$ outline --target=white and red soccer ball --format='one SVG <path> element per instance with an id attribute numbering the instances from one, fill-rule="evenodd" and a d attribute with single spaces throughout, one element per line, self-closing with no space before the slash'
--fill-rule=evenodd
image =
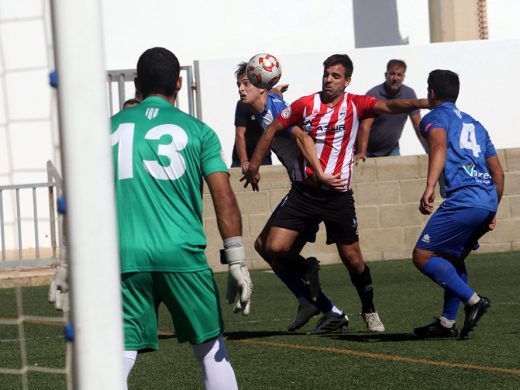
<path id="1" fill-rule="evenodd" d="M 251 58 L 247 63 L 246 74 L 251 83 L 258 88 L 265 89 L 270 89 L 277 84 L 281 77 L 281 66 L 278 60 L 272 55 L 265 53 L 259 53 Z"/>

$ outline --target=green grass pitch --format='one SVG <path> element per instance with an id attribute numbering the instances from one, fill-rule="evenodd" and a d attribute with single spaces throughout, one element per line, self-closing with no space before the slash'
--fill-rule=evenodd
<path id="1" fill-rule="evenodd" d="M 249 317 L 231 314 L 231 306 L 223 304 L 226 327 L 225 333 L 227 349 L 241 389 L 472 389 L 520 389 L 520 252 L 473 255 L 467 261 L 470 285 L 478 292 L 492 299 L 492 306 L 467 340 L 417 340 L 412 333 L 413 328 L 430 322 L 442 309 L 442 290 L 415 269 L 410 260 L 403 260 L 369 263 L 374 281 L 376 306 L 387 330 L 381 334 L 367 333 L 359 312 L 360 302 L 343 265 L 321 266 L 322 288 L 337 305 L 348 313 L 351 325 L 342 331 L 320 336 L 305 335 L 319 317 L 312 320 L 306 327 L 295 333 L 286 332 L 286 327 L 295 314 L 296 300 L 272 273 L 264 271 L 251 272 L 255 288 Z M 165 309 L 161 306 L 160 321 L 160 348 L 159 352 L 140 354 L 130 378 L 130 389 L 202 389 L 198 368 L 187 344 L 178 344 L 172 333 L 171 321 Z M 62 325 L 30 321 L 24 324 L 29 365 L 64 368 L 66 344 L 62 336 Z M 0 368 L 20 368 L 20 343 L 17 325 L 0 325 Z M 24 311 L 27 316 L 56 316 L 53 306 L 46 302 L 47 287 L 23 288 Z M 29 377 L 30 389 L 66 389 L 65 375 L 30 372 Z M 0 290 L 0 318 L 16 317 L 15 289 Z M 0 374 L 0 389 L 21 389 L 21 381 L 18 375 Z M 226 273 L 215 274 L 224 300 Z M 460 330 L 464 319 L 461 309 L 457 323 Z"/>

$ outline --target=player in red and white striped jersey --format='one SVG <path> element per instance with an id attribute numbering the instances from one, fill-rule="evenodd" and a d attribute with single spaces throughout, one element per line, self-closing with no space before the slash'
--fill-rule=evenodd
<path id="1" fill-rule="evenodd" d="M 428 108 L 428 99 L 406 99 L 378 100 L 370 96 L 350 94 L 345 91 L 351 80 L 353 65 L 349 57 L 344 54 L 335 54 L 325 60 L 321 91 L 298 99 L 281 113 L 266 130 L 260 139 L 250 162 L 248 171 L 244 177 L 246 184 L 252 184 L 253 189 L 258 188 L 258 174 L 259 164 L 268 150 L 276 133 L 291 126 L 298 125 L 314 140 L 314 152 L 318 157 L 323 172 L 330 175 L 341 174 L 338 179 L 345 185 L 337 192 L 319 180 L 302 157 L 299 171 L 293 183 L 286 202 L 278 214 L 268 235 L 266 246 L 271 258 L 282 263 L 290 261 L 289 255 L 292 244 L 307 224 L 324 221 L 327 233 L 327 244 L 335 243 L 339 254 L 348 271 L 362 301 L 362 316 L 370 331 L 384 331 L 384 327 L 374 307 L 372 281 L 369 269 L 364 262 L 359 245 L 358 228 L 351 185 L 355 146 L 360 121 L 382 113 L 395 114 L 407 112 L 420 108 Z M 299 144 L 300 150 L 306 148 L 308 144 Z M 312 152 L 305 149 L 305 156 Z"/>

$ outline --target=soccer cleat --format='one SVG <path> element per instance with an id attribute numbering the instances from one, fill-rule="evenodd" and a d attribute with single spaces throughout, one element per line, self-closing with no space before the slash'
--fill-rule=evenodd
<path id="1" fill-rule="evenodd" d="M 318 297 L 321 290 L 319 275 L 319 261 L 314 257 L 307 258 L 308 266 L 308 270 L 303 279 L 307 282 L 310 290 L 311 300 L 316 301 Z"/>
<path id="2" fill-rule="evenodd" d="M 319 310 L 315 306 L 309 302 L 304 303 L 299 303 L 297 311 L 294 321 L 288 325 L 288 331 L 294 331 L 300 328 L 306 324 L 315 315 L 319 314 Z"/>
<path id="3" fill-rule="evenodd" d="M 385 328 L 377 312 L 373 312 L 369 313 L 362 313 L 362 317 L 366 324 L 367 328 L 368 331 L 373 332 L 384 332 Z"/>
<path id="4" fill-rule="evenodd" d="M 463 327 L 460 333 L 460 339 L 464 339 L 473 329 L 477 324 L 481 317 L 485 314 L 487 310 L 491 305 L 491 303 L 489 299 L 485 297 L 480 297 L 480 300 L 475 304 L 471 306 L 466 306 L 464 310 L 466 314 Z"/>
<path id="5" fill-rule="evenodd" d="M 324 334 L 329 333 L 338 329 L 348 326 L 349 321 L 347 316 L 344 312 L 338 317 L 324 315 L 318 322 L 315 328 L 307 333 L 313 335 Z"/>
<path id="6" fill-rule="evenodd" d="M 413 330 L 414 334 L 420 338 L 446 338 L 457 337 L 458 333 L 455 324 L 450 328 L 444 327 L 441 323 L 439 318 L 435 318 L 434 322 L 422 327 L 418 327 Z"/>

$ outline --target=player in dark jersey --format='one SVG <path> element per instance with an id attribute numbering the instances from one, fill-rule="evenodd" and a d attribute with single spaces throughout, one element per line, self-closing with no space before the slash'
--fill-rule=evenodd
<path id="1" fill-rule="evenodd" d="M 314 256 L 306 259 L 299 255 L 306 242 L 314 242 L 319 228 L 319 224 L 310 224 L 302 235 L 296 241 L 292 248 L 293 262 L 282 267 L 273 267 L 273 263 L 267 254 L 265 248 L 266 239 L 273 219 L 280 207 L 278 205 L 255 241 L 255 249 L 264 260 L 272 267 L 274 272 L 295 296 L 298 300 L 298 306 L 295 318 L 288 326 L 288 331 L 294 331 L 302 327 L 315 315 L 322 313 L 336 319 L 339 324 L 348 324 L 348 319 L 340 309 L 335 306 L 325 294 L 321 291 L 319 281 L 319 262 Z M 258 88 L 251 83 L 246 75 L 247 62 L 240 63 L 236 72 L 238 89 L 241 101 L 245 105 L 254 113 L 255 119 L 263 129 L 267 128 L 287 105 L 280 95 L 267 90 Z M 291 130 L 275 137 L 271 148 L 286 169 L 290 179 L 294 181 L 294 176 L 301 162 L 295 140 L 291 137 Z M 322 327 L 314 329 L 308 333 L 315 334 L 328 333 L 331 329 Z M 285 203 L 286 197 L 279 204 Z"/>
<path id="2" fill-rule="evenodd" d="M 420 337 L 456 337 L 458 333 L 455 322 L 460 302 L 464 303 L 466 316 L 460 335 L 461 339 L 466 337 L 490 306 L 490 299 L 478 296 L 468 285 L 465 259 L 472 250 L 478 248 L 478 239 L 487 232 L 493 229 L 496 223 L 495 214 L 503 192 L 504 182 L 504 173 L 492 142 L 487 131 L 478 121 L 458 109 L 455 104 L 459 91 L 459 79 L 457 74 L 447 70 L 435 70 L 430 73 L 428 80 L 428 94 L 431 110 L 422 120 L 420 126 L 421 134 L 427 139 L 429 147 L 429 162 L 426 188 L 420 200 L 419 210 L 424 214 L 432 214 L 434 205 L 434 189 L 441 173 L 445 180 L 445 200 L 431 217 L 420 236 L 413 252 L 413 260 L 416 267 L 445 290 L 443 312 L 433 323 L 414 329 L 414 333 Z"/>

